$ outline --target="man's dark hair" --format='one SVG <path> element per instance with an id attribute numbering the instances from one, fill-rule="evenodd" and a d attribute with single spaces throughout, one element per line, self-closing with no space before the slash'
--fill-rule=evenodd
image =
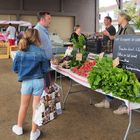
<path id="1" fill-rule="evenodd" d="M 79 23 L 78 25 L 75 25 L 74 30 L 75 32 L 79 27 L 80 29 L 80 27 Z"/>
<path id="2" fill-rule="evenodd" d="M 37 18 L 39 22 L 40 20 L 40 19 L 45 17 L 45 15 L 50 15 L 50 13 L 46 11 L 41 11 L 37 13 Z"/>
<path id="3" fill-rule="evenodd" d="M 9 22 L 9 26 L 12 26 L 11 22 L 10 24 Z"/>
<path id="4" fill-rule="evenodd" d="M 112 18 L 109 16 L 104 17 L 109 20 L 111 22 L 112 22 Z"/>

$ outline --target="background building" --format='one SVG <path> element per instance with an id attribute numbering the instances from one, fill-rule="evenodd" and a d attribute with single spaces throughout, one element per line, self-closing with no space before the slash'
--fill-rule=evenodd
<path id="1" fill-rule="evenodd" d="M 68 39 L 73 30 L 74 24 L 79 24 L 81 25 L 84 32 L 89 33 L 93 33 L 96 29 L 96 25 L 98 24 L 95 24 L 96 18 L 97 17 L 99 16 L 95 16 L 97 12 L 96 12 L 98 5 L 98 0 L 71 0 L 40 0 L 42 1 L 36 0 L 4 0 L 6 1 L 0 0 L 0 20 L 22 20 L 31 22 L 33 25 L 37 23 L 36 17 L 36 13 L 41 10 L 45 10 L 50 12 L 53 16 L 53 19 L 52 24 L 50 30 L 51 32 L 55 32 L 59 34 L 63 39 Z"/>

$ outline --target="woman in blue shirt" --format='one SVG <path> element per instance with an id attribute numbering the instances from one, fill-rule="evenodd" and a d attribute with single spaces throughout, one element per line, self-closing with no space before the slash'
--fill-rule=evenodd
<path id="1" fill-rule="evenodd" d="M 33 109 L 33 116 L 34 118 L 35 109 L 38 104 L 39 104 L 40 100 L 40 96 L 42 95 L 44 87 L 44 76 L 48 70 L 48 61 L 44 52 L 40 47 L 41 45 L 39 35 L 37 30 L 35 29 L 28 29 L 25 33 L 23 37 L 20 41 L 19 44 L 19 51 L 18 51 L 14 60 L 13 67 L 14 73 L 15 71 L 18 75 L 18 81 L 22 82 L 21 89 L 21 102 L 18 116 L 17 125 L 15 125 L 12 127 L 12 131 L 16 134 L 18 135 L 22 135 L 23 134 L 23 130 L 22 126 L 26 116 L 27 111 L 31 98 L 32 97 L 33 97 L 33 101 L 32 105 Z M 37 125 L 33 122 L 32 123 L 32 130 L 30 136 L 30 140 L 36 140 L 40 135 L 40 131 L 41 130 L 37 129 Z"/>

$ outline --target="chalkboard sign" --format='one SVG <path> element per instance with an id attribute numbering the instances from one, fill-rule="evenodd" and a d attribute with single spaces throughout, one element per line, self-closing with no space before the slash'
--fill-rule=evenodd
<path id="1" fill-rule="evenodd" d="M 134 35 L 121 35 L 117 37 L 114 42 L 113 54 L 113 58 L 119 57 L 120 58 L 120 62 L 122 66 L 128 70 L 133 71 L 137 76 L 139 80 L 140 78 L 140 36 Z"/>

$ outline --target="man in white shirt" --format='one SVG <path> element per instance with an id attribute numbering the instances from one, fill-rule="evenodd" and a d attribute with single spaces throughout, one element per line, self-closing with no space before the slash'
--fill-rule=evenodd
<path id="1" fill-rule="evenodd" d="M 13 27 L 11 23 L 9 23 L 9 27 L 7 28 L 6 32 L 8 35 L 8 41 L 10 45 L 11 47 L 11 45 L 15 45 L 15 41 L 16 33 L 16 28 L 14 26 Z"/>

